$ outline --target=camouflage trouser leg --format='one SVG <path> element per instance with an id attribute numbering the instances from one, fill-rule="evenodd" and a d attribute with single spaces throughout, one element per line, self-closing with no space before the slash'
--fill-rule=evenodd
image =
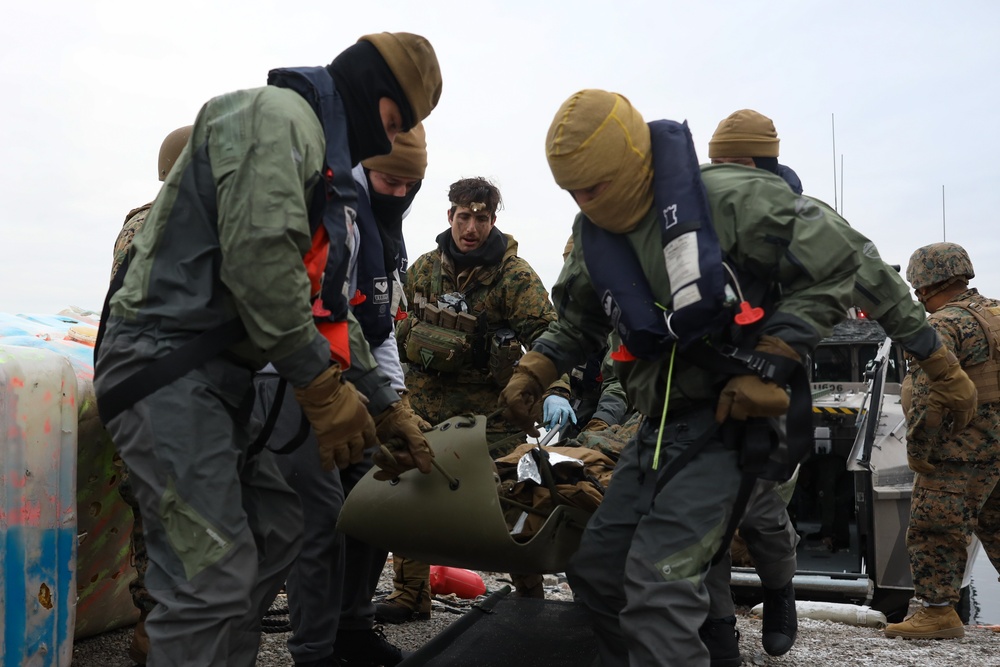
<path id="1" fill-rule="evenodd" d="M 130 593 L 132 597 L 134 606 L 142 612 L 148 613 L 153 609 L 156 603 L 145 586 L 145 577 L 148 565 L 148 560 L 143 531 L 142 517 L 137 499 L 134 494 L 127 467 L 116 453 L 115 458 L 115 464 L 120 466 L 120 470 L 118 491 L 123 500 L 131 507 L 133 515 L 133 525 L 130 537 L 130 559 L 136 573 L 136 577 L 129 585 Z"/>
<path id="2" fill-rule="evenodd" d="M 981 508 L 978 517 L 976 532 L 994 568 L 1000 573 L 1000 484 L 995 481 L 992 491 Z"/>
<path id="3" fill-rule="evenodd" d="M 906 538 L 910 559 L 915 595 L 926 602 L 958 604 L 967 557 L 967 547 L 980 511 L 997 482 L 998 472 L 985 467 L 968 464 L 940 463 L 931 474 L 918 474 L 915 481 L 911 503 L 911 515 Z"/>
<path id="4" fill-rule="evenodd" d="M 388 600 L 394 600 L 420 613 L 427 613 L 431 612 L 430 565 L 393 552 L 394 586 L 394 592 L 389 596 Z"/>

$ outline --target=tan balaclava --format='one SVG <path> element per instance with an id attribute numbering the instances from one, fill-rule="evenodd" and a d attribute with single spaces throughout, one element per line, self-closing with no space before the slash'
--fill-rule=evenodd
<path id="1" fill-rule="evenodd" d="M 565 264 L 574 246 L 574 239 L 572 234 L 571 234 L 564 248 L 563 254 L 562 256 Z"/>
<path id="2" fill-rule="evenodd" d="M 367 41 L 374 45 L 384 59 L 403 90 L 412 109 L 415 122 L 421 121 L 427 117 L 439 101 L 442 89 L 442 78 L 439 64 L 433 47 L 423 36 L 407 33 L 395 33 L 384 32 L 362 36 L 358 41 Z"/>
<path id="3" fill-rule="evenodd" d="M 766 157 L 775 158 L 779 157 L 779 139 L 774 125 L 771 119 L 753 110 L 745 109 L 734 112 L 720 122 L 709 143 L 709 158 L 745 158 Z"/>
<path id="4" fill-rule="evenodd" d="M 423 180 L 428 161 L 425 134 L 423 123 L 419 123 L 408 132 L 397 134 L 393 143 L 391 154 L 369 158 L 361 163 L 365 168 L 400 178 Z"/>
<path id="5" fill-rule="evenodd" d="M 165 181 L 168 174 L 182 151 L 188 142 L 193 130 L 193 126 L 189 125 L 184 127 L 178 128 L 167 135 L 161 144 L 158 157 L 158 180 Z"/>
<path id="6" fill-rule="evenodd" d="M 598 196 L 579 207 L 595 225 L 615 233 L 631 232 L 653 204 L 651 140 L 648 127 L 641 116 L 624 96 L 600 90 L 589 89 L 573 94 L 559 109 L 548 131 L 546 142 L 546 155 L 556 183 L 563 189 L 572 190 L 588 188 L 607 181 L 609 186 Z"/>

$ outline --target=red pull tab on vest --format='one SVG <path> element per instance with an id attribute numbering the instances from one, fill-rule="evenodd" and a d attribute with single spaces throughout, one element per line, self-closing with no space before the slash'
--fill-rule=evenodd
<path id="1" fill-rule="evenodd" d="M 624 344 L 620 344 L 619 348 L 614 352 L 612 352 L 610 356 L 614 361 L 623 362 L 631 362 L 636 360 L 636 357 L 628 351 Z"/>
<path id="2" fill-rule="evenodd" d="M 760 307 L 751 307 L 748 302 L 743 301 L 739 304 L 740 312 L 734 316 L 734 320 L 738 325 L 745 326 L 752 324 L 762 319 L 764 315 L 764 310 Z"/>
<path id="3" fill-rule="evenodd" d="M 408 313 L 397 307 L 397 312 L 394 317 L 394 320 L 398 322 L 404 320 L 408 318 Z"/>
<path id="4" fill-rule="evenodd" d="M 356 290 L 354 296 L 350 299 L 349 304 L 352 306 L 356 306 L 366 301 L 367 297 L 359 290 Z"/>
<path id="5" fill-rule="evenodd" d="M 318 317 L 325 317 L 331 315 L 331 311 L 325 308 L 321 298 L 317 297 L 314 301 L 312 307 L 312 312 L 313 316 Z"/>

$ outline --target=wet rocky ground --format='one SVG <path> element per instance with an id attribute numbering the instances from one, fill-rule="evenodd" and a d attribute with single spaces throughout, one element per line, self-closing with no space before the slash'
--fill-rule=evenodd
<path id="1" fill-rule="evenodd" d="M 762 666 L 838 667 L 842 666 L 907 667 L 927 666 L 1000 667 L 1000 634 L 987 629 L 967 627 L 965 639 L 955 640 L 889 640 L 878 629 L 801 618 L 798 639 L 792 650 L 786 656 L 772 657 L 763 652 L 760 642 L 761 622 L 749 616 L 746 609 L 742 609 L 738 627 L 741 633 L 740 644 L 745 666 Z M 408 650 L 416 650 L 466 612 L 472 602 L 451 596 L 437 596 L 431 620 L 384 627 L 386 636 L 397 645 Z M 132 664 L 126 655 L 132 628 L 123 629 L 78 641 L 74 648 L 73 667 L 120 667 Z M 291 667 L 293 663 L 285 645 L 287 633 L 264 633 L 257 663 L 258 667 Z M 569 587 L 559 577 L 551 576 L 546 579 L 546 596 L 550 599 L 571 600 Z M 510 583 L 505 575 L 481 573 L 490 593 Z M 383 596 L 391 591 L 391 566 L 386 566 L 378 593 Z M 285 601 L 279 597 L 274 608 L 279 610 Z M 279 623 L 282 616 L 276 615 L 273 619 Z"/>

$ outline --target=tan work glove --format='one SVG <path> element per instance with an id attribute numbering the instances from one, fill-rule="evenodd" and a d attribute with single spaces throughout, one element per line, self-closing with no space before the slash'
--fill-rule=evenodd
<path id="1" fill-rule="evenodd" d="M 533 437 L 538 437 L 539 432 L 535 426 L 535 419 L 541 412 L 539 402 L 545 389 L 559 377 L 554 364 L 549 358 L 538 352 L 528 351 L 518 362 L 514 368 L 512 377 L 502 391 L 498 400 L 498 405 L 506 408 L 503 416 Z"/>
<path id="2" fill-rule="evenodd" d="M 585 432 L 597 432 L 606 430 L 610 427 L 608 423 L 598 418 L 592 418 L 585 426 L 582 430 Z"/>
<path id="3" fill-rule="evenodd" d="M 414 411 L 415 416 L 418 420 L 418 426 L 422 432 L 427 432 L 433 429 L 433 426 Z M 404 390 L 399 392 L 400 400 L 407 409 L 412 409 L 410 402 L 410 394 L 409 390 Z"/>
<path id="4" fill-rule="evenodd" d="M 421 419 L 402 400 L 391 405 L 377 417 L 376 424 L 378 438 L 384 444 L 373 454 L 373 463 L 381 469 L 374 474 L 375 480 L 386 481 L 396 479 L 403 472 L 416 468 L 425 474 L 430 472 L 434 454 L 420 426 Z"/>
<path id="5" fill-rule="evenodd" d="M 935 470 L 935 466 L 926 460 L 920 459 L 913 457 L 908 454 L 907 457 L 908 467 L 914 472 L 924 474 L 929 474 Z"/>
<path id="6" fill-rule="evenodd" d="M 312 427 L 318 442 L 322 468 L 328 471 L 361 462 L 364 450 L 377 445 L 375 426 L 360 395 L 351 383 L 342 380 L 340 365 L 333 364 L 310 383 L 307 387 L 294 389 L 295 396 Z"/>
<path id="7" fill-rule="evenodd" d="M 955 355 L 943 345 L 927 358 L 917 363 L 930 379 L 929 394 L 924 401 L 926 408 L 923 419 L 910 426 L 907 437 L 928 438 L 936 436 L 940 430 L 943 418 L 950 413 L 953 420 L 952 433 L 956 433 L 967 426 L 975 414 L 978 403 L 977 391 L 975 385 L 961 367 Z"/>
<path id="8" fill-rule="evenodd" d="M 785 388 L 771 382 L 767 382 L 756 375 L 741 375 L 732 377 L 726 384 L 721 393 L 716 412 L 716 420 L 721 423 L 730 418 L 741 421 L 757 417 L 777 417 L 786 413 L 789 406 L 789 397 Z M 785 356 L 798 362 L 802 361 L 800 355 L 786 343 L 777 337 L 765 335 L 761 337 L 755 349 L 761 352 Z"/>
<path id="9" fill-rule="evenodd" d="M 904 378 L 901 384 L 900 397 L 901 406 L 903 410 L 904 417 L 908 418 L 912 404 L 913 380 L 912 374 L 907 374 Z"/>

